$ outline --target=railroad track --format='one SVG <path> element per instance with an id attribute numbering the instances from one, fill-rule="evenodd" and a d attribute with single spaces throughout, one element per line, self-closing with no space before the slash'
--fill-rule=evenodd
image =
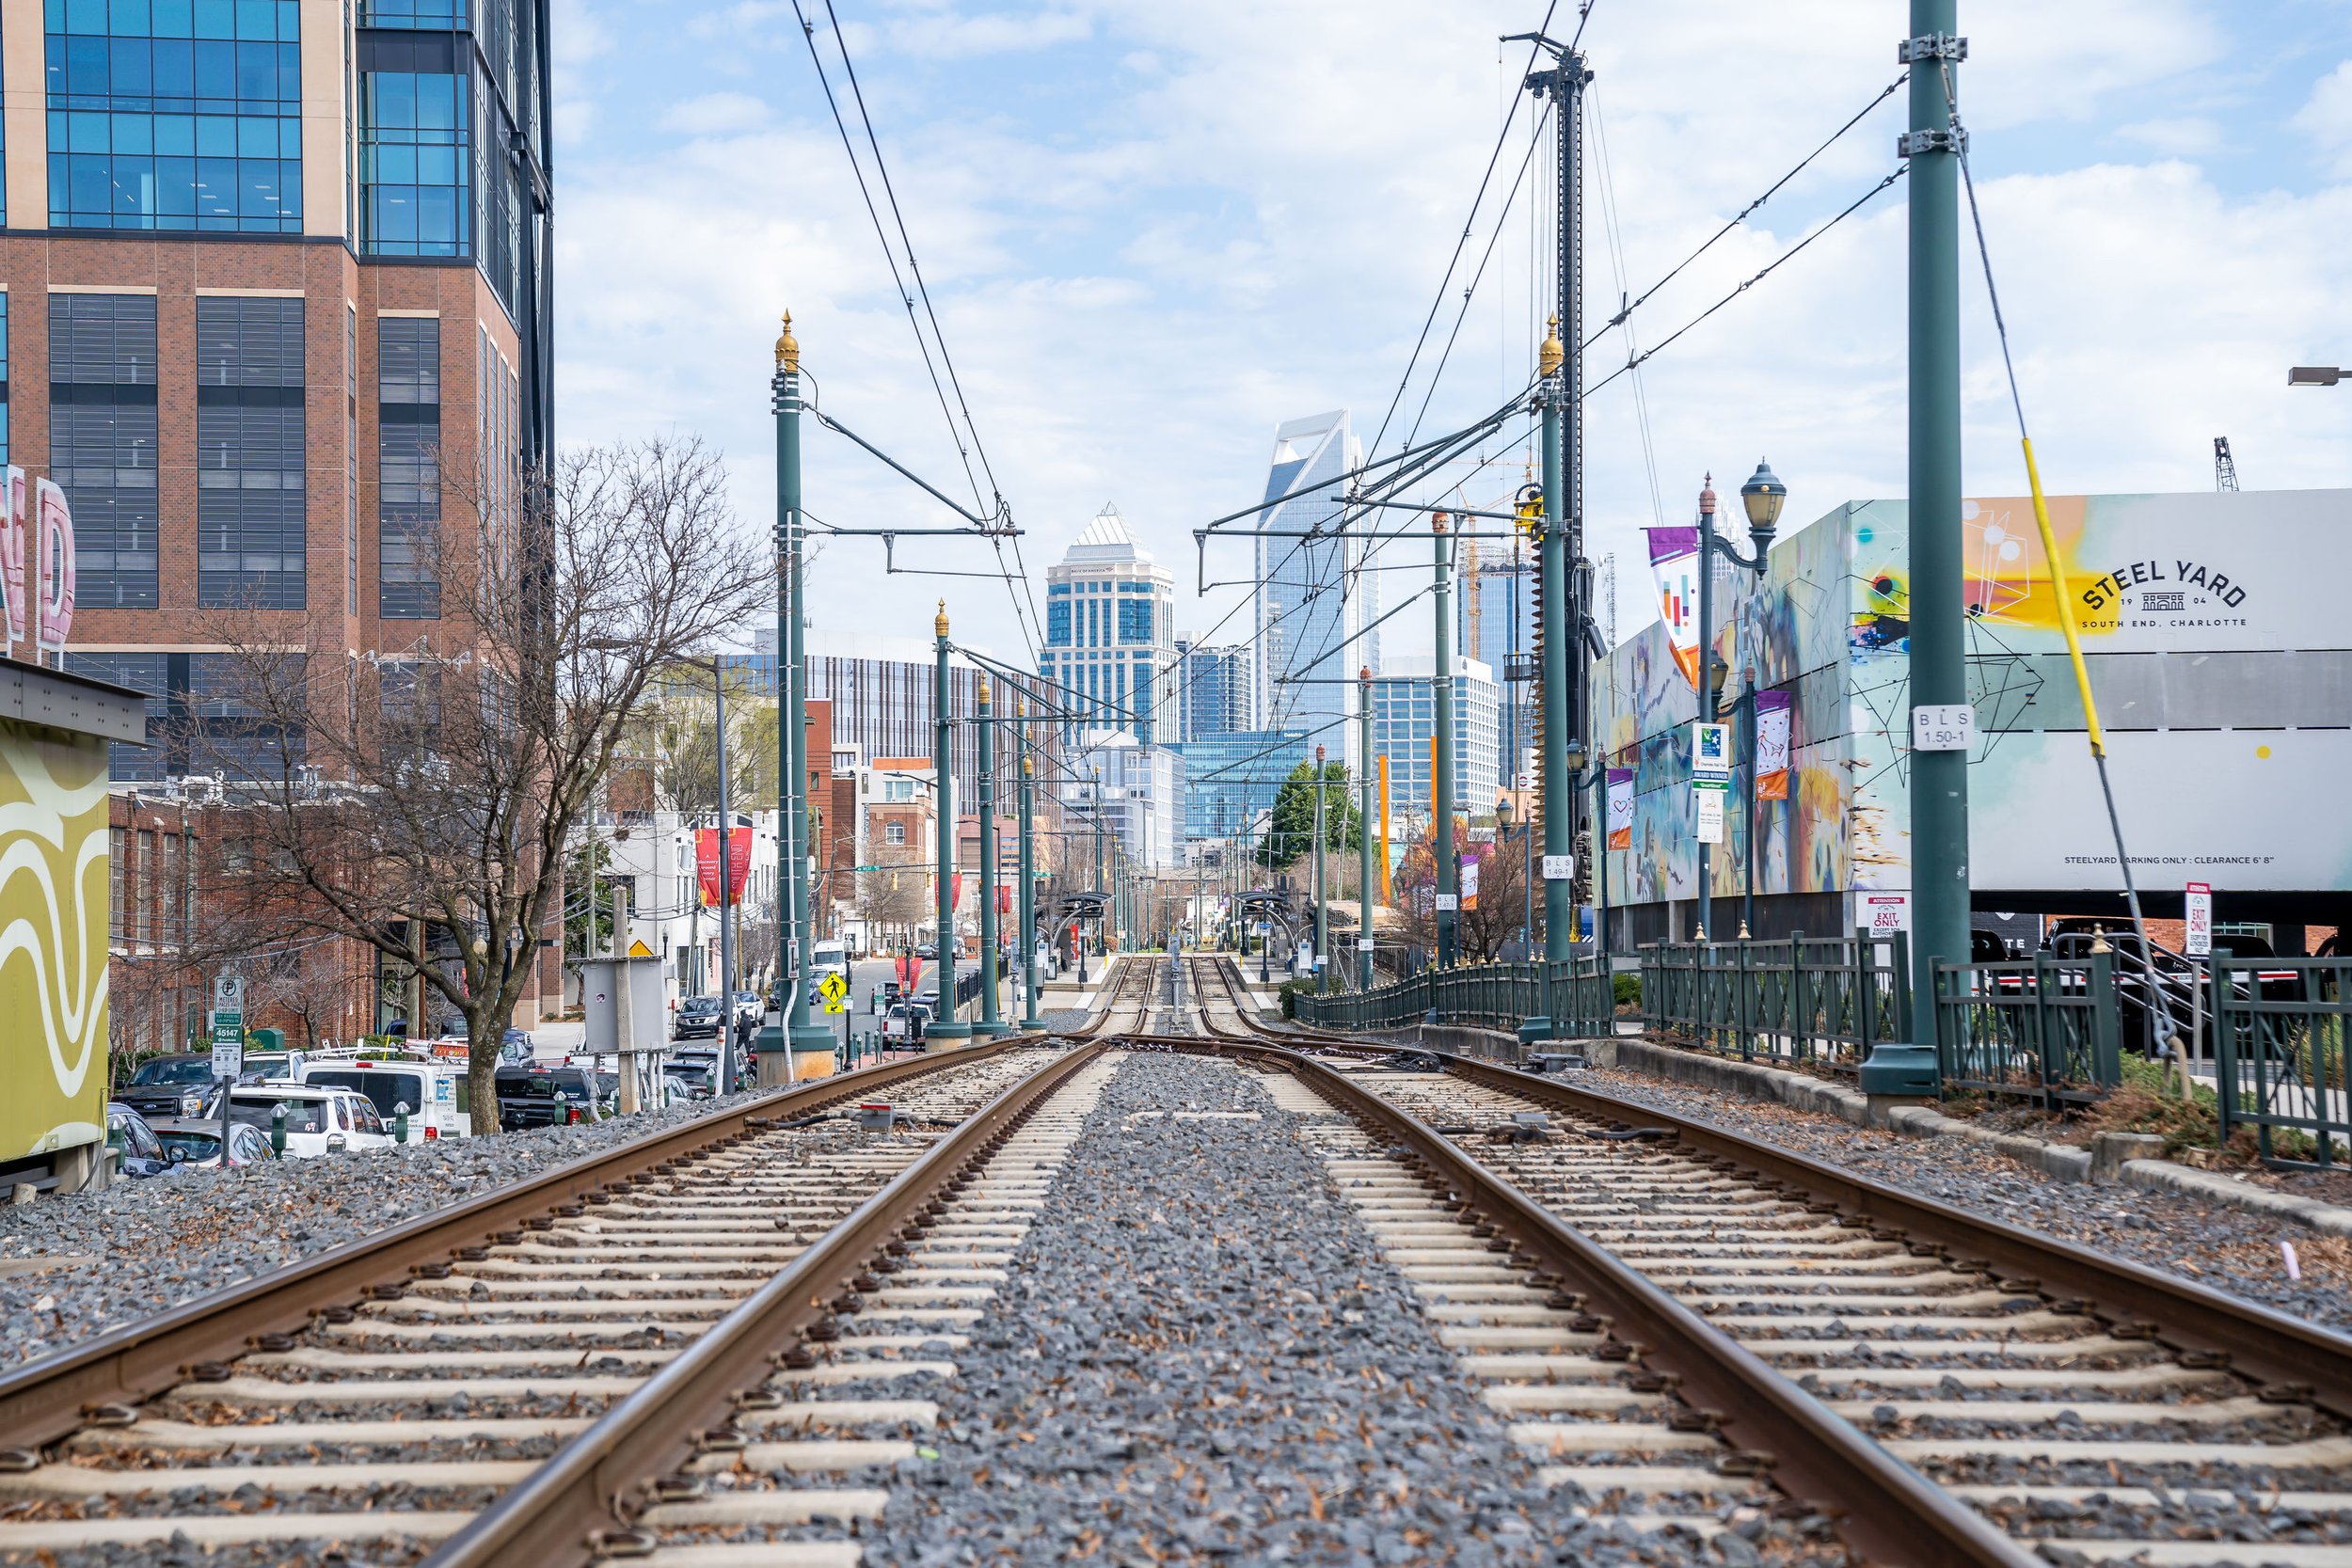
<path id="1" fill-rule="evenodd" d="M 421 1219 L 0 1376 L 0 1559 L 68 1561 L 81 1548 L 152 1549 L 172 1541 L 273 1555 L 303 1543 L 357 1543 L 444 1563 L 578 1563 L 648 1551 L 682 1568 L 723 1568 L 729 1556 L 657 1539 L 718 1524 L 856 1515 L 879 1507 L 878 1493 L 828 1481 L 898 1455 L 926 1414 L 916 1402 L 825 1399 L 830 1385 L 924 1370 L 917 1349 L 985 1295 L 986 1270 L 968 1259 L 1002 1208 L 975 1173 L 999 1170 L 1012 1131 L 1105 1047 L 1041 1047 L 1032 1037 L 904 1062 L 795 1089 L 606 1152 L 506 1192 Z M 888 1133 L 812 1117 L 886 1092 L 899 1123 Z M 783 1481 L 711 1496 L 714 1479 L 747 1453 Z"/>
<path id="2" fill-rule="evenodd" d="M 1203 960 L 1194 960 L 1201 1025 L 1221 1049 L 1295 1071 L 1303 1088 L 1351 1104 L 1375 1142 L 1412 1149 L 1418 1181 L 1405 1186 L 1365 1160 L 1361 1138 L 1333 1140 L 1333 1177 L 1370 1205 L 1402 1206 L 1385 1236 L 1399 1261 L 1431 1257 L 1404 1215 L 1467 1212 L 1516 1260 L 1429 1277 L 1430 1290 L 1507 1301 L 1552 1281 L 1550 1336 L 1582 1327 L 1599 1337 L 1594 1355 L 1625 1356 L 1647 1369 L 1652 1392 L 1680 1391 L 1693 1419 L 1734 1446 L 1692 1472 L 1680 1504 L 1718 1501 L 1770 1471 L 1788 1498 L 1839 1507 L 1848 1539 L 1878 1560 L 1923 1561 L 2352 1566 L 2352 1341 L 2197 1286 L 1875 1183 L 1736 1134 L 1483 1062 L 1421 1052 L 1438 1070 L 1396 1070 L 1391 1052 L 1320 1035 L 1268 1037 Z M 1496 1361 L 1489 1402 L 1506 1409 L 1588 1371 L 1556 1336 L 1524 1364 Z M 1652 1462 L 1672 1451 L 1672 1422 L 1645 1436 Z M 1523 1441 L 1563 1441 L 1528 1422 Z"/>

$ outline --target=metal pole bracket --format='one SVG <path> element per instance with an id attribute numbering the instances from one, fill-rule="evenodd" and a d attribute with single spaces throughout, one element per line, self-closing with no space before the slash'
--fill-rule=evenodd
<path id="1" fill-rule="evenodd" d="M 1908 65 L 1929 60 L 1964 61 L 1968 56 L 1968 40 L 1964 37 L 1937 33 L 1914 37 L 1898 42 L 1898 62 Z"/>
<path id="2" fill-rule="evenodd" d="M 1905 132 L 1898 136 L 1898 156 L 1906 160 L 1917 154 L 1937 152 L 1964 153 L 1967 143 L 1967 135 L 1964 129 L 1927 129 Z"/>

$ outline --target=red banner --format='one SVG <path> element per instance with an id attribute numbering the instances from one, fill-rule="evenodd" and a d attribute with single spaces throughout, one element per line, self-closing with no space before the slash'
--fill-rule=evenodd
<path id="1" fill-rule="evenodd" d="M 702 904 L 712 908 L 722 902 L 719 865 L 719 829 L 696 829 L 695 833 L 695 854 Z M 748 879 L 753 839 L 752 829 L 739 827 L 729 832 L 726 903 L 740 904 Z"/>
<path id="2" fill-rule="evenodd" d="M 962 873 L 954 873 L 951 878 L 949 908 L 951 911 L 960 909 Z"/>
<path id="3" fill-rule="evenodd" d="M 1000 916 L 1009 914 L 1011 911 L 1011 888 L 1001 886 L 996 889 L 997 900 L 997 911 Z"/>

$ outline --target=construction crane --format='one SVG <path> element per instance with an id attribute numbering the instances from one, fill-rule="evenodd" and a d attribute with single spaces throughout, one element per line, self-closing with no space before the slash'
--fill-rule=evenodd
<path id="1" fill-rule="evenodd" d="M 2220 492 L 2235 493 L 2241 490 L 2228 436 L 2214 437 L 2214 457 L 2217 490 Z"/>

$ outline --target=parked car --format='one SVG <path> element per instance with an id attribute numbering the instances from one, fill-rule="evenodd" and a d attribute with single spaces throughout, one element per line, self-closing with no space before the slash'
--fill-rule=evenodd
<path id="1" fill-rule="evenodd" d="M 701 1100 L 713 1098 L 715 1091 L 708 1067 L 697 1064 L 673 1062 L 663 1066 L 662 1074 L 673 1099 Z"/>
<path id="2" fill-rule="evenodd" d="M 111 1101 L 106 1105 L 107 1146 L 118 1154 L 118 1173 L 134 1178 L 148 1178 L 166 1173 L 170 1168 L 167 1151 L 147 1119 L 128 1105 Z"/>
<path id="3" fill-rule="evenodd" d="M 891 1006 L 883 1020 L 882 1034 L 884 1037 L 903 1045 L 919 1044 L 925 1037 L 930 1010 L 922 1005 L 900 1002 Z"/>
<path id="4" fill-rule="evenodd" d="M 939 955 L 936 943 L 925 942 L 917 945 L 914 950 L 914 957 L 927 960 L 935 960 Z"/>
<path id="5" fill-rule="evenodd" d="M 285 1155 L 290 1158 L 307 1158 L 393 1148 L 394 1137 L 367 1097 L 352 1089 L 323 1085 L 270 1084 L 233 1087 L 229 1094 L 230 1121 L 259 1128 L 266 1140 L 271 1134 L 278 1107 L 285 1107 Z M 217 1123 L 216 1102 L 205 1117 Z"/>
<path id="6" fill-rule="evenodd" d="M 193 1114 L 210 1095 L 214 1085 L 210 1053 L 184 1053 L 153 1057 L 141 1064 L 127 1082 L 119 1087 L 114 1101 L 146 1117 L 176 1117 Z"/>
<path id="7" fill-rule="evenodd" d="M 701 1071 L 715 1093 L 720 1080 L 720 1047 L 711 1046 L 674 1050 L 672 1060 L 674 1064 Z M 753 1077 L 754 1068 L 743 1053 L 737 1050 L 735 1056 L 736 1081 L 739 1086 L 749 1084 Z"/>
<path id="8" fill-rule="evenodd" d="M 554 1125 L 567 1125 L 604 1120 L 612 1114 L 611 1103 L 617 1087 L 617 1077 L 580 1067 L 501 1067 L 496 1075 L 502 1130 L 513 1131 Z"/>
<path id="9" fill-rule="evenodd" d="M 299 1075 L 300 1082 L 352 1090 L 365 1095 L 387 1128 L 395 1128 L 404 1104 L 410 1118 L 410 1137 L 416 1141 L 473 1136 L 469 1083 L 464 1064 L 407 1056 L 371 1056 L 356 1058 L 330 1058 L 308 1062 Z"/>
<path id="10" fill-rule="evenodd" d="M 167 1117 L 151 1124 L 173 1169 L 218 1168 L 220 1162 L 220 1127 L 217 1119 L 207 1120 L 186 1117 Z M 265 1162 L 275 1157 L 268 1135 L 260 1128 L 232 1118 L 229 1131 L 232 1165 Z"/>
<path id="11" fill-rule="evenodd" d="M 702 1037 L 715 1037 L 721 1033 L 723 1009 L 718 999 L 710 997 L 690 997 L 680 1001 L 673 1023 L 673 1036 L 676 1038 Z"/>
<path id="12" fill-rule="evenodd" d="M 503 1062 L 517 1062 L 527 1064 L 535 1058 L 535 1043 L 531 1032 L 519 1028 L 510 1027 L 503 1032 L 500 1059 Z"/>
<path id="13" fill-rule="evenodd" d="M 765 1010 L 765 1005 L 759 993 L 752 989 L 734 991 L 735 1018 L 738 1023 L 748 1022 L 756 1025 L 761 1020 Z"/>

